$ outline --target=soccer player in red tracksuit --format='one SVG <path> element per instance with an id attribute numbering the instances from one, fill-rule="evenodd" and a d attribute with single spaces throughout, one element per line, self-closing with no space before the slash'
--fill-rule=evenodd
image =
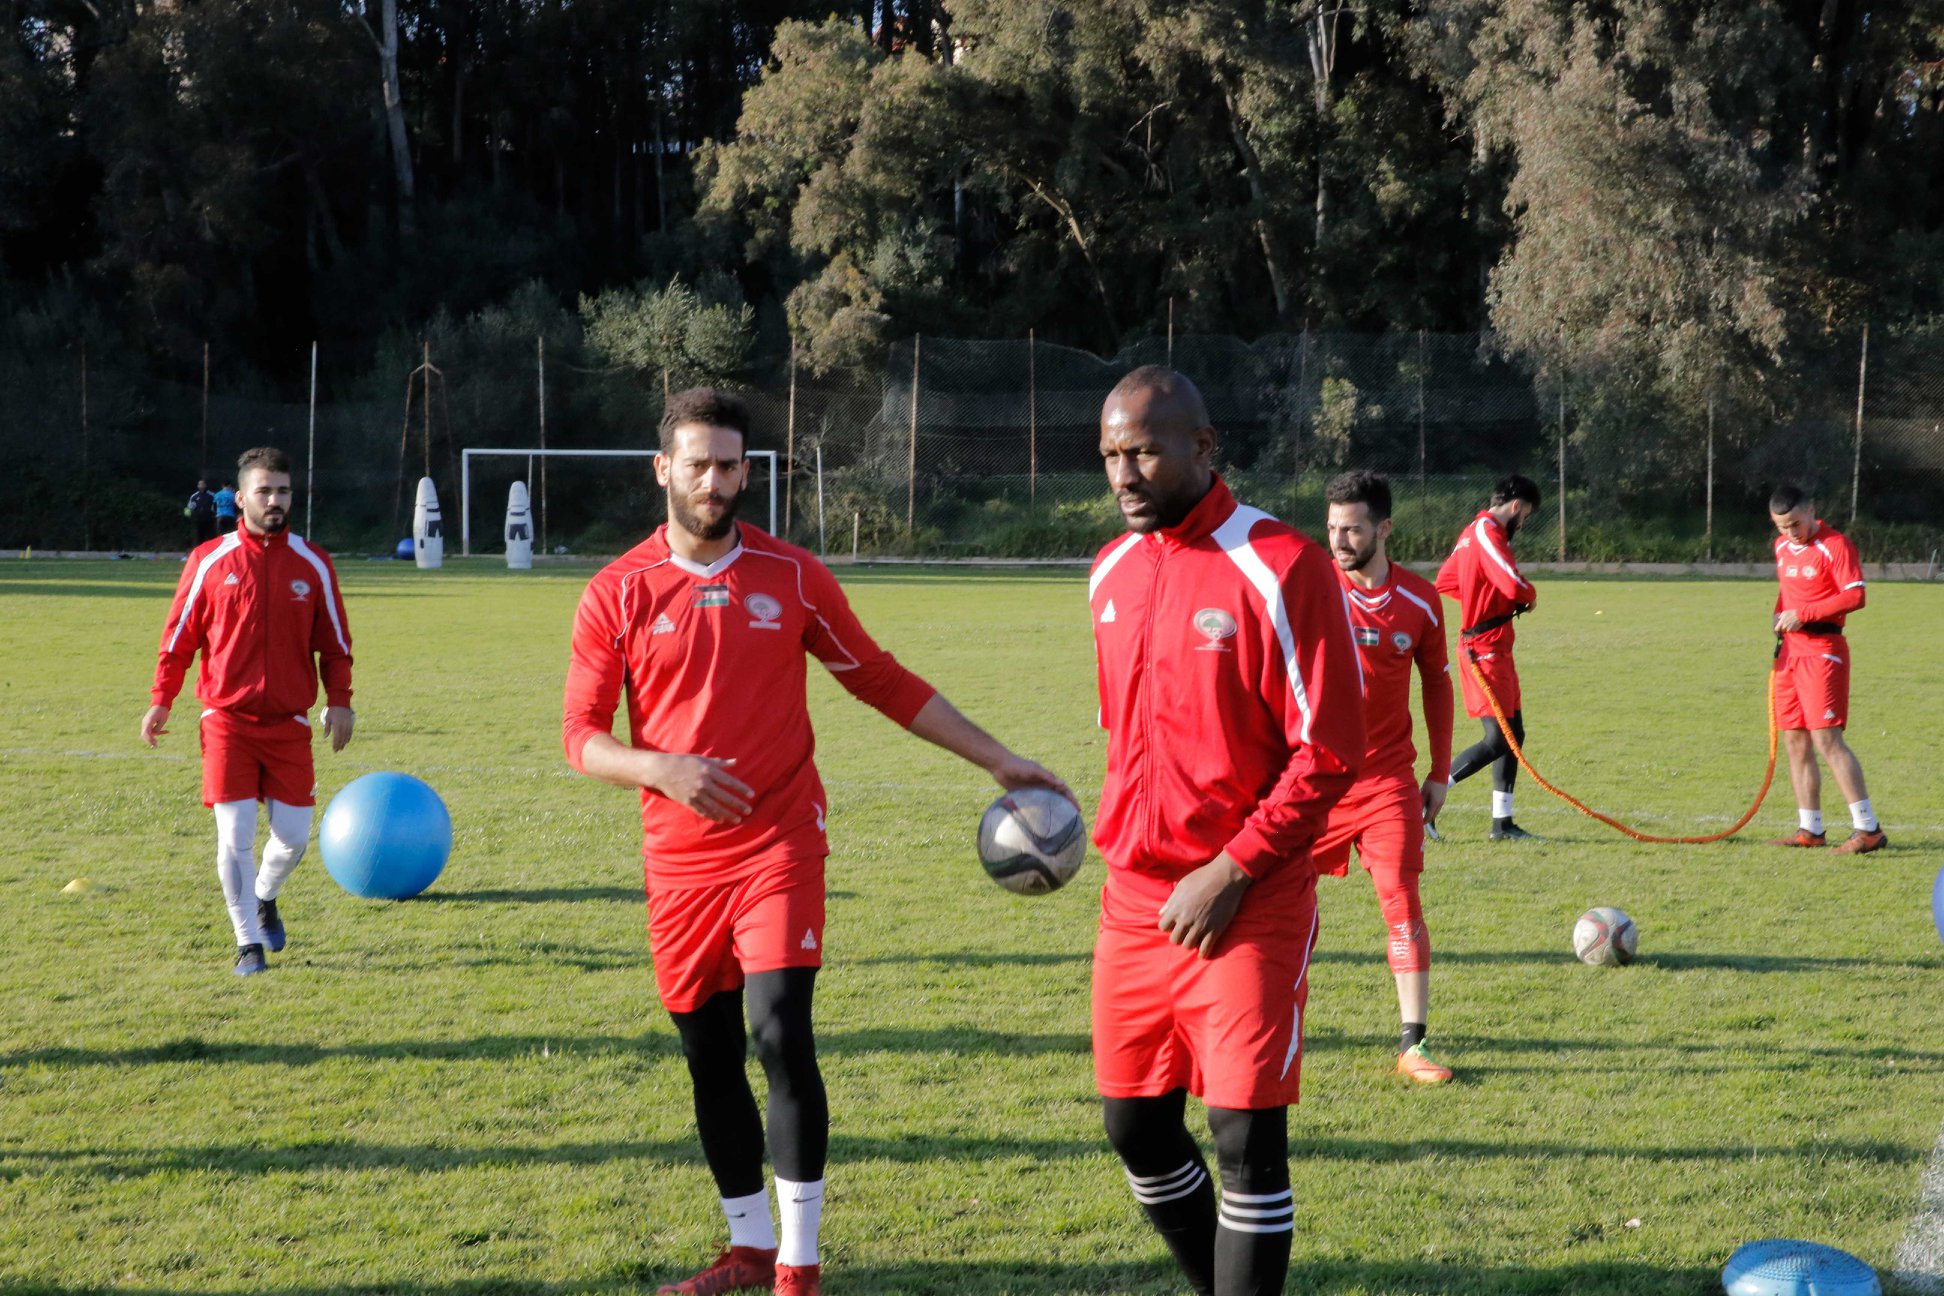
<path id="1" fill-rule="evenodd" d="M 1431 949 L 1418 888 L 1424 860 L 1424 824 L 1435 819 L 1449 788 L 1454 700 L 1437 591 L 1429 582 L 1387 559 L 1392 497 L 1386 477 L 1363 470 L 1337 476 L 1327 487 L 1329 544 L 1348 602 L 1353 633 L 1361 656 L 1367 750 L 1359 780 L 1334 808 L 1314 852 L 1319 872 L 1345 876 L 1352 845 L 1375 887 L 1388 932 L 1388 960 L 1395 977 L 1402 1025 L 1396 1072 L 1423 1084 L 1447 1082 L 1453 1074 L 1426 1051 Z M 1413 664 L 1419 673 L 1431 767 L 1421 785 L 1416 780 L 1409 696 Z"/>
<path id="2" fill-rule="evenodd" d="M 749 1289 L 815 1296 L 820 1284 L 817 1243 L 828 1140 L 828 1106 L 812 1037 L 812 994 L 824 947 L 827 801 L 812 758 L 814 741 L 806 706 L 806 656 L 814 657 L 851 693 L 903 727 L 985 769 L 1005 789 L 1039 785 L 1072 796 L 1059 778 L 992 739 L 870 639 L 829 571 L 807 552 L 734 519 L 747 476 L 748 411 L 734 396 L 703 388 L 678 393 L 666 403 L 656 464 L 672 522 L 593 577 L 578 608 L 565 691 L 563 734 L 568 762 L 589 776 L 640 791 L 650 943 L 658 992 L 676 1025 L 690 1072 L 701 1143 L 730 1226 L 729 1246 L 693 1278 L 659 1289 L 694 1296 Z M 746 1076 L 745 996 L 749 1030 L 768 1081 L 768 1135 L 782 1216 L 780 1241 L 772 1222 L 763 1171 L 765 1129 Z M 613 716 L 625 694 L 629 743 L 611 735 Z"/>
<path id="3" fill-rule="evenodd" d="M 1106 1129 L 1136 1196 L 1197 1293 L 1236 1296 L 1282 1292 L 1295 1217 L 1287 1163 L 1287 1106 L 1297 1100 L 1308 962 L 1316 931 L 1315 872 L 1310 851 L 1332 806 L 1354 781 L 1365 749 L 1358 663 L 1340 587 L 1323 548 L 1261 511 L 1239 504 L 1210 466 L 1217 438 L 1195 386 L 1175 371 L 1151 365 L 1128 374 L 1107 399 L 1100 423 L 1104 466 L 1130 534 L 1109 544 L 1095 561 L 1089 587 L 1108 766 L 1094 836 L 1108 864 L 1093 976 L 1093 1049 Z M 1223 1184 L 1219 1213 L 1202 1155 L 1183 1118 L 1189 1092 L 1205 1102 Z"/>
<path id="4" fill-rule="evenodd" d="M 352 736 L 350 632 L 329 554 L 286 529 L 292 486 L 288 457 L 280 450 L 258 447 L 239 458 L 241 526 L 199 546 L 188 556 L 164 630 L 149 706 L 140 723 L 140 737 L 152 748 L 162 734 L 188 668 L 199 650 L 203 803 L 214 812 L 218 833 L 217 867 L 238 948 L 234 972 L 246 976 L 266 969 L 264 949 L 283 950 L 287 934 L 276 904 L 282 887 L 306 849 L 315 796 L 309 713 L 322 677 L 327 701 L 321 723 L 337 752 Z M 252 865 L 258 801 L 268 803 L 269 833 L 259 868 Z"/>
<path id="5" fill-rule="evenodd" d="M 1773 844 L 1797 847 L 1820 847 L 1826 843 L 1820 805 L 1821 786 L 1817 757 L 1827 764 L 1850 806 L 1852 835 L 1831 849 L 1835 853 L 1864 854 L 1887 846 L 1887 837 L 1873 812 L 1860 763 L 1845 741 L 1851 664 L 1844 628 L 1847 614 L 1865 606 L 1865 585 L 1855 544 L 1815 516 L 1813 501 L 1797 487 L 1783 486 L 1774 491 L 1768 505 L 1779 535 L 1774 547 L 1779 587 L 1773 627 L 1781 642 L 1775 668 L 1777 720 L 1786 744 L 1799 815 L 1797 832 Z"/>
<path id="6" fill-rule="evenodd" d="M 1459 604 L 1461 660 L 1457 665 L 1468 715 L 1482 720 L 1484 739 L 1457 756 L 1450 779 L 1454 785 L 1490 765 L 1494 782 L 1491 840 L 1526 840 L 1534 837 L 1513 822 L 1513 790 L 1519 768 L 1486 698 L 1464 663 L 1473 662 L 1489 683 L 1521 748 L 1526 743 L 1519 683 L 1513 658 L 1514 618 L 1536 605 L 1537 591 L 1519 572 L 1510 547 L 1513 536 L 1540 505 L 1540 489 L 1528 478 L 1514 474 L 1496 484 L 1489 505 L 1468 524 L 1437 576 L 1436 589 Z"/>

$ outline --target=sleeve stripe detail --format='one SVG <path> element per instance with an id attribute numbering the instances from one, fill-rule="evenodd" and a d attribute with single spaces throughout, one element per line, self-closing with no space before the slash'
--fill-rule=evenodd
<path id="1" fill-rule="evenodd" d="M 1298 668 L 1293 637 L 1280 587 L 1274 575 L 1249 543 L 1248 536 L 1255 523 L 1269 518 L 1268 514 L 1248 506 L 1239 506 L 1214 532 L 1212 537 L 1261 597 L 1282 651 L 1293 698 L 1301 717 L 1299 739 L 1307 744 L 1311 739 L 1313 712 Z M 1347 596 L 1342 602 L 1348 619 Z"/>
<path id="2" fill-rule="evenodd" d="M 330 575 L 330 570 L 323 561 L 300 536 L 293 534 L 289 538 L 290 547 L 312 567 L 319 579 L 322 602 L 327 611 L 341 651 L 349 656 L 350 650 L 337 609 L 337 592 Z"/>
<path id="3" fill-rule="evenodd" d="M 1424 611 L 1434 628 L 1440 627 L 1441 624 L 1437 613 L 1433 606 L 1427 603 L 1407 589 L 1399 585 L 1396 591 Z"/>
<path id="4" fill-rule="evenodd" d="M 1132 532 L 1120 544 L 1109 551 L 1106 557 L 1102 559 L 1090 577 L 1089 594 L 1090 601 L 1101 584 L 1112 569 L 1131 548 L 1141 541 L 1143 537 L 1141 532 Z"/>
<path id="5" fill-rule="evenodd" d="M 173 651 L 184 625 L 188 619 L 207 575 L 219 559 L 240 547 L 241 541 L 236 533 L 232 532 L 199 564 L 188 595 L 169 639 L 167 650 Z"/>
<path id="6" fill-rule="evenodd" d="M 1860 579 L 1847 584 L 1842 587 L 1845 590 L 1865 587 L 1866 582 Z"/>
<path id="7" fill-rule="evenodd" d="M 1511 576 L 1520 587 L 1529 585 L 1499 550 L 1492 540 L 1484 519 L 1480 518 L 1474 525 L 1474 531 L 1481 548 L 1493 562 Z"/>

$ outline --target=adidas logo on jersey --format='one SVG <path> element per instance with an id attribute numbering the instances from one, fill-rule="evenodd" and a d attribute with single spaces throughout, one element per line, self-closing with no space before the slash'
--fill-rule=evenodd
<path id="1" fill-rule="evenodd" d="M 1111 598 L 1100 618 L 1100 624 L 1113 623 L 1116 619 L 1116 608 Z"/>
<path id="2" fill-rule="evenodd" d="M 800 943 L 800 947 L 805 950 L 817 950 L 819 946 L 814 931 L 807 928 L 805 934 Z"/>
<path id="3" fill-rule="evenodd" d="M 651 636 L 673 633 L 677 628 L 669 617 L 663 612 L 657 619 L 651 628 Z"/>
<path id="4" fill-rule="evenodd" d="M 240 583 L 236 574 L 232 572 L 228 574 L 224 582 L 225 585 L 235 585 Z"/>
<path id="5" fill-rule="evenodd" d="M 1833 720 L 1836 718 L 1836 714 L 1833 709 L 1826 709 L 1823 719 L 1828 720 Z"/>

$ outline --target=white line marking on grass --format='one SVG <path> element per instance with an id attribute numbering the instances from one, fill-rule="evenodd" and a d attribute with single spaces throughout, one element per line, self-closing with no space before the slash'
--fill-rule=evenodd
<path id="1" fill-rule="evenodd" d="M 1932 1296 L 1944 1290 L 1944 1129 L 1920 1179 L 1920 1204 L 1896 1252 L 1894 1278 L 1912 1290 Z"/>

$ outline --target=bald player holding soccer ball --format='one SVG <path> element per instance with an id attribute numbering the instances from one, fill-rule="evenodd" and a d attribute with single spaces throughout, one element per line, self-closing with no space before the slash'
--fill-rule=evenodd
<path id="1" fill-rule="evenodd" d="M 1316 924 L 1316 873 L 1309 849 L 1364 760 L 1365 738 L 1357 654 L 1336 573 L 1322 547 L 1265 513 L 1238 503 L 1212 466 L 1217 437 L 1195 385 L 1171 368 L 1137 368 L 1110 393 L 1100 417 L 1100 453 L 1128 532 L 1101 551 L 1089 581 L 1102 723 L 1108 732 L 1107 770 L 1094 835 L 1108 866 L 1094 960 L 1092 1041 L 1106 1130 L 1137 1200 L 1201 1296 L 1269 1296 L 1284 1289 L 1295 1213 L 1288 1168 L 1287 1106 L 1297 1101 L 1308 965 Z M 1191 1092 L 1205 1103 L 1221 1177 L 1220 1204 L 1184 1111 Z"/>
<path id="2" fill-rule="evenodd" d="M 736 519 L 747 478 L 748 410 L 731 394 L 702 387 L 674 394 L 666 403 L 655 466 L 671 521 L 593 578 L 577 611 L 564 699 L 563 739 L 568 762 L 587 776 L 639 791 L 649 932 L 657 990 L 675 1025 L 690 1072 L 700 1140 L 728 1222 L 729 1244 L 713 1264 L 660 1292 L 696 1296 L 748 1290 L 817 1296 L 821 1280 L 818 1245 L 829 1129 L 828 1105 L 812 1031 L 812 997 L 824 947 L 827 800 L 815 766 L 806 695 L 806 659 L 815 658 L 848 692 L 912 733 L 978 766 L 1008 791 L 1034 786 L 1073 796 L 1061 779 L 986 734 L 869 638 L 834 577 L 813 555 Z M 744 1069 L 750 1036 L 768 1081 L 767 1134 L 782 1218 L 780 1239 L 773 1223 L 764 1176 L 765 1127 Z M 629 740 L 612 735 L 615 712 L 626 697 Z"/>

